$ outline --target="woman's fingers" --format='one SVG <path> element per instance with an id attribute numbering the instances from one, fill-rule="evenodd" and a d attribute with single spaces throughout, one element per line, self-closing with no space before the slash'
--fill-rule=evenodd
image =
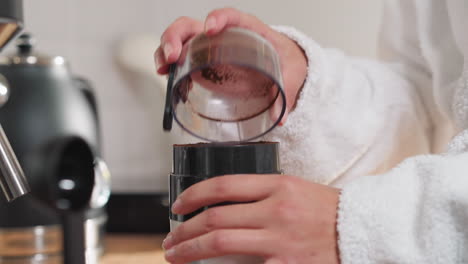
<path id="1" fill-rule="evenodd" d="M 202 181 L 192 186 L 183 192 L 172 206 L 172 212 L 176 214 L 187 214 L 194 211 L 199 208 L 224 202 L 250 202 L 264 199 L 272 193 L 278 185 L 278 180 L 282 175 L 264 174 L 265 175 L 259 174 L 252 175 L 246 174 L 244 175 L 230 175 L 215 177 L 208 180 Z"/>
<path id="2" fill-rule="evenodd" d="M 263 229 L 254 229 L 256 230 L 242 229 L 233 230 L 227 229 L 213 231 L 190 240 L 185 241 L 177 245 L 166 251 L 166 260 L 172 263 L 187 263 L 198 260 L 228 255 L 244 255 L 266 257 L 272 256 L 279 247 L 273 234 Z"/>
<path id="3" fill-rule="evenodd" d="M 197 20 L 187 17 L 180 17 L 165 30 L 161 37 L 161 49 L 165 64 L 169 64 L 173 63 L 178 60 L 182 49 L 183 44 L 189 39 L 195 35 L 203 32 L 203 23 Z"/>
<path id="4" fill-rule="evenodd" d="M 158 70 L 168 64 L 174 63 L 179 57 L 184 43 L 192 37 L 204 31 L 209 35 L 213 35 L 218 33 L 227 27 L 236 26 L 254 30 L 258 33 L 263 35 L 267 34 L 269 27 L 255 17 L 241 12 L 238 10 L 231 8 L 225 8 L 212 11 L 207 17 L 204 24 L 199 21 L 189 17 L 180 17 L 167 28 L 161 37 L 161 46 L 155 54 L 156 63 L 161 55 L 162 60 Z"/>
<path id="5" fill-rule="evenodd" d="M 173 239 L 172 245 L 165 244 L 166 250 L 166 259 L 173 264 L 189 263 L 193 261 L 221 256 L 235 256 L 239 255 L 256 256 L 268 264 L 299 263 L 339 263 L 336 224 L 340 190 L 334 188 L 309 182 L 293 176 L 273 175 L 231 175 L 207 180 L 192 186 L 194 191 L 182 194 L 182 209 L 184 203 L 191 204 L 186 208 L 195 208 L 208 200 L 223 201 L 223 199 L 214 199 L 213 196 L 227 197 L 242 200 L 247 198 L 256 199 L 254 193 L 259 193 L 267 197 L 256 202 L 223 206 L 211 208 L 188 221 L 178 226 L 167 240 Z M 224 186 L 220 190 L 212 186 Z M 225 260 L 216 258 L 218 262 Z M 220 182 L 226 185 L 216 185 Z"/>
<path id="6" fill-rule="evenodd" d="M 233 8 L 223 8 L 221 9 L 217 9 L 210 12 L 205 21 L 205 31 L 207 35 L 214 35 L 218 33 L 227 27 L 240 27 L 252 30 L 262 35 L 265 35 L 267 30 L 269 30 L 269 27 L 255 17 L 245 13 Z"/>
<path id="7" fill-rule="evenodd" d="M 268 221 L 266 213 L 261 211 L 266 211 L 262 205 L 262 201 L 257 203 L 239 204 L 228 205 L 213 207 L 206 210 L 178 226 L 166 239 L 163 244 L 164 249 L 168 249 L 177 244 L 212 231 L 220 229 L 252 229 L 261 228 L 264 223 Z"/>

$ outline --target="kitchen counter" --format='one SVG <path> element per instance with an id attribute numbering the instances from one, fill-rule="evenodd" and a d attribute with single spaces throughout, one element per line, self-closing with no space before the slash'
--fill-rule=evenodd
<path id="1" fill-rule="evenodd" d="M 154 235 L 114 234 L 110 234 L 106 236 L 105 243 L 106 251 L 99 264 L 126 264 L 130 263 L 147 264 L 167 264 L 164 258 L 164 252 L 161 245 L 165 235 Z"/>

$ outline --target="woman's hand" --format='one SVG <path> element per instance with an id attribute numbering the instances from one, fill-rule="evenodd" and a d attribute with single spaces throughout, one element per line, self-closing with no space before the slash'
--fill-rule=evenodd
<path id="1" fill-rule="evenodd" d="M 199 208 L 223 202 L 242 202 L 237 204 L 213 207 L 184 222 L 165 239 L 163 246 L 166 250 L 166 261 L 178 264 L 220 256 L 237 254 L 263 257 L 267 264 L 290 264 L 339 263 L 338 256 L 336 222 L 339 193 L 338 189 L 312 183 L 296 177 L 280 175 L 229 175 L 214 178 L 195 184 L 181 194 L 173 205 L 172 211 L 177 214 L 188 214 Z"/>
<path id="2" fill-rule="evenodd" d="M 253 31 L 261 35 L 272 43 L 279 55 L 281 62 L 282 75 L 284 84 L 284 89 L 286 94 L 287 106 L 286 112 L 282 122 L 286 121 L 287 114 L 294 109 L 297 97 L 306 77 L 307 71 L 307 61 L 301 48 L 293 41 L 284 35 L 274 30 L 254 16 L 239 11 L 231 8 L 225 8 L 212 11 L 203 22 L 187 17 L 181 17 L 171 24 L 165 31 L 161 37 L 161 46 L 156 49 L 155 56 L 155 60 L 158 74 L 167 74 L 169 65 L 177 61 L 181 53 L 183 44 L 196 35 L 204 32 L 208 35 L 213 35 L 217 34 L 227 27 L 242 27 Z"/>

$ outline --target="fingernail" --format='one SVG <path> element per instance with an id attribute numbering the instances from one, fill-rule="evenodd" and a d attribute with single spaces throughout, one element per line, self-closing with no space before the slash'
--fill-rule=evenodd
<path id="1" fill-rule="evenodd" d="M 177 213 L 177 212 L 180 208 L 182 205 L 182 201 L 181 203 L 180 199 L 177 199 L 172 206 L 172 211 L 173 213 Z"/>
<path id="2" fill-rule="evenodd" d="M 216 19 L 213 17 L 211 17 L 207 19 L 205 23 L 205 32 L 207 32 L 215 28 L 216 26 Z"/>
<path id="3" fill-rule="evenodd" d="M 163 60 L 161 56 L 158 56 L 156 60 L 155 59 L 156 67 L 158 70 L 163 64 Z"/>
<path id="4" fill-rule="evenodd" d="M 172 249 L 165 251 L 165 256 L 167 259 L 171 259 L 172 258 L 176 255 L 176 251 L 175 248 L 172 248 Z"/>
<path id="5" fill-rule="evenodd" d="M 173 237 L 171 233 L 170 232 L 164 240 L 162 244 L 163 249 L 166 250 L 171 248 L 172 247 Z"/>
<path id="6" fill-rule="evenodd" d="M 160 61 L 159 60 L 156 64 L 156 73 L 161 74 L 164 67 L 163 63 Z"/>
<path id="7" fill-rule="evenodd" d="M 171 54 L 172 50 L 172 46 L 168 43 L 166 43 L 163 48 L 164 54 L 166 61 L 168 61 L 169 57 Z"/>

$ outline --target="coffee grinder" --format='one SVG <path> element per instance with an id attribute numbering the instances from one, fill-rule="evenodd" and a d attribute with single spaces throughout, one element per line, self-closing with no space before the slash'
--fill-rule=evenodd
<path id="1" fill-rule="evenodd" d="M 171 129 L 173 119 L 185 131 L 202 140 L 200 144 L 173 145 L 173 170 L 170 176 L 170 202 L 171 206 L 184 190 L 196 183 L 213 177 L 230 174 L 281 174 L 279 158 L 279 143 L 256 141 L 271 130 L 279 123 L 285 112 L 286 101 L 283 89 L 279 58 L 273 46 L 261 36 L 248 30 L 239 28 L 230 28 L 215 36 L 198 35 L 184 45 L 179 61 L 170 67 L 163 126 L 166 131 Z M 261 258 L 250 256 L 228 256 L 192 262 L 192 264 L 243 264 L 264 263 Z M 188 215 L 177 215 L 170 212 L 171 229 L 210 207 L 206 207 Z"/>

